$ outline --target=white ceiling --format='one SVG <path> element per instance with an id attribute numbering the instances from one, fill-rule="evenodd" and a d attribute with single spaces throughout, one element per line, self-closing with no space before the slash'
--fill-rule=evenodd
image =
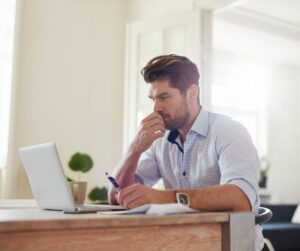
<path id="1" fill-rule="evenodd" d="M 292 23 L 296 23 L 300 24 L 300 1 L 298 0 L 247 0 L 249 1 L 245 1 L 245 3 L 241 4 L 242 7 L 256 12 L 263 13 L 270 16 L 288 21 Z"/>
<path id="2" fill-rule="evenodd" d="M 243 55 L 250 58 L 254 58 L 275 63 L 282 63 L 296 65 L 300 65 L 300 43 L 297 41 L 278 36 L 247 28 L 227 22 L 223 20 L 216 20 L 214 23 L 214 48 L 220 51 L 224 51 L 231 52 L 237 55 Z"/>
<path id="3" fill-rule="evenodd" d="M 237 15 L 233 10 L 238 9 L 248 10 L 260 14 L 259 17 L 266 15 L 266 16 L 281 20 L 280 24 L 281 28 L 285 27 L 283 23 L 292 24 L 292 28 L 300 34 L 300 0 L 249 0 L 239 6 L 239 7 L 223 11 L 216 15 L 214 20 L 214 47 L 216 50 L 225 51 L 249 57 L 272 62 L 292 64 L 300 66 L 300 41 L 298 37 L 292 38 L 276 32 L 278 30 L 268 30 L 268 28 L 261 29 L 263 24 L 253 22 L 253 25 L 241 20 L 232 18 Z"/>

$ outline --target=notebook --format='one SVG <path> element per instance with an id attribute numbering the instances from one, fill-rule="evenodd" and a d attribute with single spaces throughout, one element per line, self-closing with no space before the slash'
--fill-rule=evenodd
<path id="1" fill-rule="evenodd" d="M 19 150 L 22 161 L 31 186 L 32 191 L 37 204 L 41 209 L 56 210 L 60 210 L 66 213 L 86 213 L 102 211 L 125 210 L 121 206 L 105 205 L 75 205 L 68 182 L 63 170 L 56 146 L 54 142 L 47 143 L 20 148 Z"/>

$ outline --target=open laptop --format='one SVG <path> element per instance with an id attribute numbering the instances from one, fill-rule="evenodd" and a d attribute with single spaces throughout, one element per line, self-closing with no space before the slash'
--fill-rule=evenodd
<path id="1" fill-rule="evenodd" d="M 59 156 L 54 142 L 50 142 L 48 143 L 20 148 L 19 150 L 31 187 L 34 196 L 39 207 L 43 209 L 56 210 L 60 210 L 66 213 L 85 213 L 101 211 L 121 210 L 125 209 L 119 206 L 107 205 L 75 205 L 68 182 L 63 170 Z"/>

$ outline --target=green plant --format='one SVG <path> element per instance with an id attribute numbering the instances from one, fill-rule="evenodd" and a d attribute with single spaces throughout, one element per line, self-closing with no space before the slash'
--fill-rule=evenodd
<path id="1" fill-rule="evenodd" d="M 270 162 L 266 156 L 262 156 L 260 159 L 260 177 L 266 177 L 269 169 L 271 165 Z"/>
<path id="2" fill-rule="evenodd" d="M 102 188 L 96 187 L 89 192 L 88 198 L 92 201 L 100 203 L 104 203 L 106 204 L 108 200 L 108 195 L 107 197 L 108 191 L 108 189 L 107 188 L 103 186 Z"/>
<path id="3" fill-rule="evenodd" d="M 260 163 L 259 176 L 259 182 L 258 184 L 260 188 L 266 188 L 267 186 L 267 182 L 268 178 L 267 174 L 269 169 L 271 165 L 270 162 L 266 156 L 262 156 L 260 159 Z"/>
<path id="4" fill-rule="evenodd" d="M 72 171 L 77 172 L 79 173 L 78 178 L 79 182 L 81 179 L 81 173 L 85 173 L 89 171 L 93 166 L 93 162 L 91 157 L 87 154 L 86 154 L 78 152 L 71 156 L 71 158 L 68 164 L 69 167 Z M 68 177 L 68 181 L 72 181 L 74 180 Z"/>
<path id="5" fill-rule="evenodd" d="M 78 172 L 78 176 L 79 176 L 77 180 L 80 181 L 81 179 L 81 175 L 82 173 L 86 173 L 92 169 L 93 165 L 93 161 L 91 157 L 87 154 L 86 154 L 78 152 L 74 154 L 73 154 L 70 159 L 68 165 L 71 170 L 75 172 Z M 88 197 L 91 201 L 101 203 L 107 203 L 108 198 L 107 195 L 108 190 L 106 187 L 98 188 L 100 187 L 95 187 L 89 192 Z M 71 177 L 67 177 L 68 181 L 74 181 Z"/>

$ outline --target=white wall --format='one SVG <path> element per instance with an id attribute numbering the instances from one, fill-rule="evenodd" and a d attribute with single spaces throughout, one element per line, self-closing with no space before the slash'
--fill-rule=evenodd
<path id="1" fill-rule="evenodd" d="M 168 15 L 173 13 L 180 12 L 187 10 L 191 10 L 193 7 L 193 0 L 150 0 L 152 1 L 146 0 L 128 0 L 128 14 L 127 18 L 128 22 L 138 21 L 143 20 L 151 19 Z"/>
<path id="2" fill-rule="evenodd" d="M 162 16 L 171 13 L 192 9 L 193 5 L 193 0 L 184 1 L 178 0 L 150 1 L 146 0 L 53 0 L 18 0 L 17 29 L 17 35 L 15 58 L 14 88 L 11 136 L 7 170 L 1 174 L 3 189 L 0 196 L 8 198 L 28 198 L 32 196 L 28 182 L 17 151 L 19 147 L 46 142 L 51 140 L 56 142 L 63 164 L 68 175 L 73 176 L 67 167 L 70 156 L 77 151 L 89 153 L 93 158 L 95 166 L 84 178 L 89 181 L 89 189 L 95 186 L 109 185 L 103 174 L 107 171 L 111 171 L 120 160 L 122 151 L 123 115 L 123 99 L 125 40 L 125 27 L 127 22 L 149 19 Z"/>
<path id="3" fill-rule="evenodd" d="M 298 148 L 296 149 L 298 149 L 297 153 L 298 159 L 298 164 L 297 168 L 299 173 L 300 171 L 300 133 L 298 133 L 298 136 L 296 138 L 298 144 Z M 298 73 L 297 80 L 297 84 L 298 88 L 297 93 L 298 93 L 297 97 L 299 97 L 300 97 L 300 66 L 298 66 L 297 73 Z M 300 99 L 298 98 L 298 102 L 297 107 L 298 107 L 297 111 L 298 109 L 298 113 L 297 122 L 299 126 L 300 124 Z M 298 202 L 300 203 L 300 199 Z M 299 178 L 299 175 L 298 176 Z"/>
<path id="4" fill-rule="evenodd" d="M 266 126 L 266 136 L 263 128 L 261 135 L 258 139 L 261 145 L 259 154 L 266 155 L 272 164 L 268 174 L 268 182 L 267 187 L 271 194 L 271 201 L 278 203 L 299 203 L 300 199 L 298 178 L 300 174 L 300 159 L 299 155 L 300 149 L 300 114 L 299 110 L 300 104 L 299 98 L 300 92 L 299 64 L 300 42 L 296 39 L 291 39 L 281 34 L 274 33 L 270 28 L 268 32 L 259 29 L 259 26 L 255 29 L 248 24 L 240 16 L 240 23 L 237 18 L 233 24 L 230 18 L 235 15 L 233 11 L 229 10 L 218 14 L 215 23 L 214 45 L 219 50 L 232 52 L 233 58 L 247 57 L 257 61 L 256 67 L 262 71 L 262 84 L 267 81 L 267 87 L 261 109 L 262 114 L 260 118 Z M 228 71 L 237 69 L 227 64 Z M 278 25 L 285 25 L 286 23 L 281 21 Z M 261 90 L 263 93 L 264 86 L 261 86 Z M 260 97 L 261 92 L 256 95 Z"/>
<path id="5" fill-rule="evenodd" d="M 124 62 L 125 44 L 125 23 L 159 17 L 169 14 L 193 9 L 193 0 L 126 0 L 18 0 L 17 37 L 16 45 L 12 126 L 9 157 L 6 172 L 5 190 L 0 195 L 7 198 L 31 198 L 31 192 L 17 151 L 18 147 L 54 140 L 57 144 L 65 168 L 70 156 L 77 151 L 87 152 L 94 158 L 95 168 L 84 177 L 89 181 L 89 188 L 108 184 L 104 176 L 104 171 L 111 171 L 120 159 L 122 151 Z M 300 113 L 298 97 L 300 93 L 300 71 L 285 65 L 274 69 L 274 81 L 270 84 L 270 88 L 280 88 L 274 94 L 270 104 L 269 125 L 269 154 L 272 165 L 270 172 L 269 188 L 274 196 L 272 200 L 282 202 L 300 202 L 299 187 L 297 182 L 300 172 L 300 135 L 298 131 L 300 120 Z M 295 123 L 290 122 L 290 117 L 295 117 Z M 294 82 L 297 74 L 298 82 Z M 4 181 L 2 172 L 2 185 Z"/>
<path id="6" fill-rule="evenodd" d="M 126 7 L 123 0 L 22 0 L 18 0 L 18 4 L 16 53 L 15 57 L 14 94 L 13 98 L 14 102 L 12 117 L 13 125 L 11 133 L 10 149 L 7 170 L 7 177 L 5 197 L 10 198 L 26 198 L 31 197 L 31 192 L 18 155 L 17 149 L 22 146 L 51 141 L 56 141 L 62 162 L 66 168 L 70 156 L 77 151 L 85 152 L 91 155 L 94 161 L 94 168 L 85 177 L 89 182 L 89 187 L 107 185 L 108 183 L 104 175 L 104 171 L 111 171 L 120 159 L 122 150 L 123 103 L 125 29 L 125 21 Z"/>
<path id="7" fill-rule="evenodd" d="M 193 8 L 193 0 L 186 1 L 178 0 L 151 1 L 145 0 L 53 0 L 18 0 L 17 29 L 16 36 L 14 86 L 11 136 L 7 170 L 1 174 L 3 189 L 0 196 L 8 198 L 28 198 L 32 196 L 26 176 L 17 151 L 19 147 L 46 142 L 51 140 L 57 143 L 62 162 L 68 175 L 72 176 L 67 167 L 70 156 L 77 151 L 89 153 L 93 158 L 95 164 L 93 169 L 84 177 L 89 183 L 89 189 L 97 185 L 101 186 L 108 184 L 103 174 L 107 171 L 111 171 L 121 158 L 122 149 L 124 64 L 125 44 L 125 26 L 126 22 L 148 19 L 163 16 L 167 14 L 187 10 Z"/>
<path id="8" fill-rule="evenodd" d="M 271 166 L 269 173 L 268 188 L 272 195 L 272 202 L 289 203 L 299 203 L 300 199 L 299 188 L 300 190 L 299 181 L 300 170 L 299 167 L 300 164 L 299 159 L 299 137 L 300 133 L 299 124 L 299 83 L 298 72 L 299 68 L 295 66 L 281 64 L 276 66 L 272 70 L 272 78 L 269 83 L 268 90 L 270 97 L 267 110 L 268 110 L 268 157 L 270 158 Z"/>

